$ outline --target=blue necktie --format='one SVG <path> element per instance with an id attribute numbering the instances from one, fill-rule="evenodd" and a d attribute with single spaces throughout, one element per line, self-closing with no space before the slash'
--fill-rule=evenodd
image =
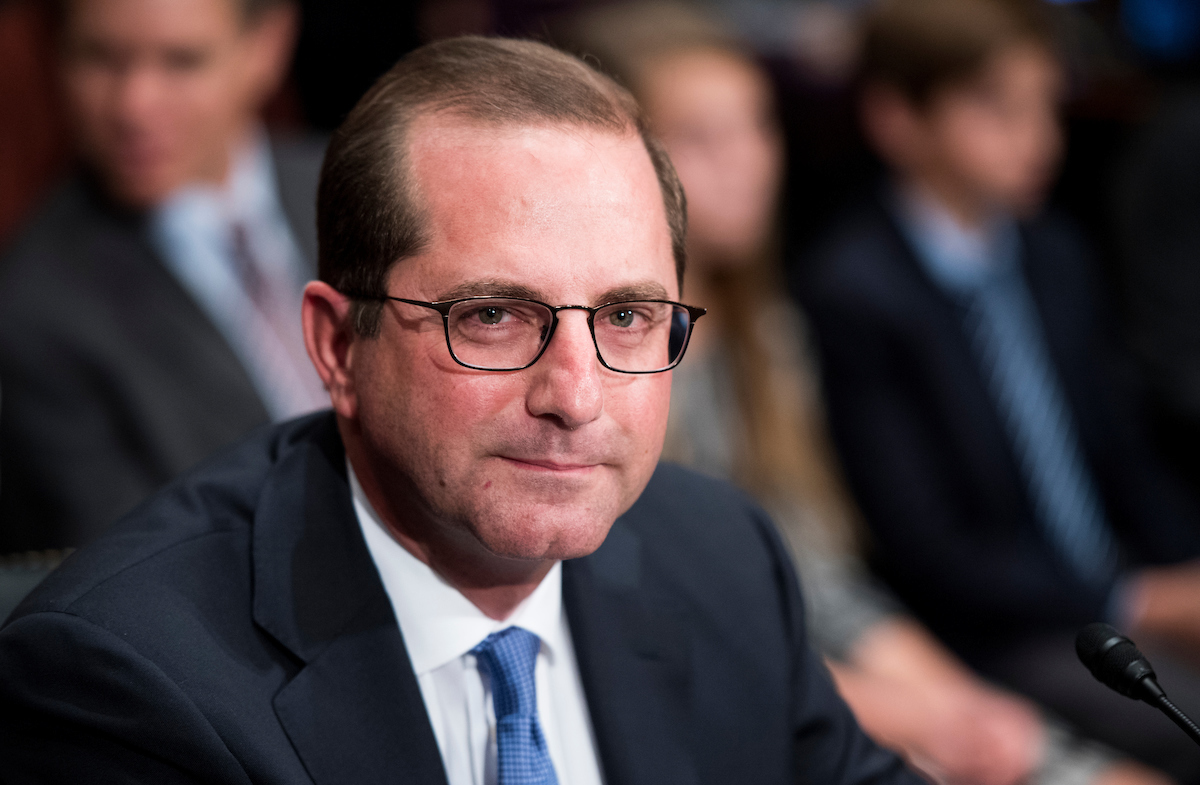
<path id="1" fill-rule="evenodd" d="M 490 678 L 497 729 L 498 785 L 557 785 L 557 780 L 537 714 L 535 671 L 536 660 L 540 647 L 540 639 L 532 633 L 518 627 L 511 627 L 491 634 L 472 650 L 480 667 Z"/>
<path id="2" fill-rule="evenodd" d="M 968 309 L 965 327 L 1011 441 L 1028 488 L 1035 513 L 1052 544 L 1081 580 L 1092 586 L 1102 587 L 1116 575 L 1118 553 L 1097 488 L 1086 464 L 1071 414 L 1046 349 L 1040 319 L 1016 262 L 1019 249 L 1014 235 L 1005 243 L 1008 257 L 981 279 L 967 297 Z"/>

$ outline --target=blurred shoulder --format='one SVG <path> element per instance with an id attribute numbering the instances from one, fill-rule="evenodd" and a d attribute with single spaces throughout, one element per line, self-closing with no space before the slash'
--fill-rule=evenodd
<path id="1" fill-rule="evenodd" d="M 621 520 L 633 529 L 650 549 L 661 548 L 665 558 L 698 564 L 725 562 L 754 570 L 776 561 L 783 552 L 777 532 L 767 513 L 747 494 L 726 481 L 714 478 L 678 465 L 664 462 L 660 464 L 643 494 Z"/>
<path id="2" fill-rule="evenodd" d="M 1089 263 L 1089 259 L 1093 251 L 1086 234 L 1077 222 L 1065 211 L 1051 207 L 1022 223 L 1022 232 L 1031 252 L 1051 257 L 1050 262 L 1059 261 L 1076 265 Z"/>
<path id="3" fill-rule="evenodd" d="M 1022 223 L 1021 227 L 1024 244 L 1026 274 L 1035 291 L 1058 299 L 1071 300 L 1082 298 L 1089 301 L 1100 296 L 1100 272 L 1094 250 L 1087 235 L 1071 216 L 1061 210 L 1050 208 Z"/>
<path id="4" fill-rule="evenodd" d="M 59 183 L 0 256 L 0 324 L 17 325 L 55 323 L 78 313 L 80 308 L 104 298 L 127 282 L 144 276 L 144 269 L 155 258 L 143 236 L 144 217 L 139 213 L 121 210 L 108 203 L 82 174 L 76 173 Z"/>
<path id="5" fill-rule="evenodd" d="M 655 506 L 664 504 L 679 511 L 700 512 L 715 503 L 721 505 L 731 505 L 741 508 L 757 508 L 750 496 L 729 482 L 671 462 L 661 462 L 635 507 L 645 504 Z"/>
<path id="6" fill-rule="evenodd" d="M 75 173 L 57 183 L 0 253 L 0 278 L 7 281 L 31 275 L 47 262 L 60 264 L 71 260 L 82 241 L 94 233 L 102 224 L 109 223 L 102 205 L 81 174 Z"/>
<path id="7" fill-rule="evenodd" d="M 910 258 L 911 254 L 879 194 L 873 191 L 847 208 L 835 219 L 830 228 L 796 266 L 791 283 L 793 292 L 807 305 L 812 302 L 849 297 L 887 300 L 900 288 L 911 284 L 914 266 Z"/>
<path id="8" fill-rule="evenodd" d="M 753 640 L 764 671 L 774 671 L 779 679 L 785 679 L 788 659 L 804 636 L 803 606 L 792 563 L 770 519 L 747 495 L 730 484 L 669 463 L 661 463 L 639 501 L 615 523 L 600 549 L 583 559 L 601 587 L 631 593 L 641 601 L 671 609 L 662 625 L 680 624 L 712 651 L 730 654 L 740 640 Z"/>

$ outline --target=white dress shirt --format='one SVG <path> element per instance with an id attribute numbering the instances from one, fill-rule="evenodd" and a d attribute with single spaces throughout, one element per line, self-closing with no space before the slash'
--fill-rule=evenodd
<path id="1" fill-rule="evenodd" d="M 936 284 L 953 292 L 974 287 L 982 277 L 986 276 L 1008 249 L 1004 243 L 1016 232 L 1015 221 L 1010 217 L 996 211 L 989 215 L 976 227 L 965 226 L 935 197 L 921 186 L 910 182 L 899 182 L 892 189 L 892 206 L 898 218 L 901 230 L 917 252 L 917 259 L 933 278 Z"/>
<path id="2" fill-rule="evenodd" d="M 450 785 L 494 785 L 497 781 L 496 756 L 496 725 L 489 686 L 477 668 L 476 657 L 468 652 L 491 633 L 515 625 L 536 634 L 542 641 L 535 668 L 538 715 L 559 785 L 601 785 L 602 781 L 589 714 L 562 600 L 561 564 L 557 562 L 533 593 L 504 621 L 494 621 L 393 538 L 365 496 L 353 470 L 347 461 L 356 514 L 372 557 L 395 612 L 441 754 Z"/>

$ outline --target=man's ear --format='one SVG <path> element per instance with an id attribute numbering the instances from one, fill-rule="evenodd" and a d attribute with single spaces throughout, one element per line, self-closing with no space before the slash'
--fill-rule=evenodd
<path id="1" fill-rule="evenodd" d="M 311 281 L 305 288 L 302 306 L 302 321 L 307 352 L 326 388 L 329 392 L 333 408 L 343 418 L 352 419 L 356 418 L 357 406 L 353 362 L 356 337 L 350 320 L 351 300 L 322 281 Z"/>

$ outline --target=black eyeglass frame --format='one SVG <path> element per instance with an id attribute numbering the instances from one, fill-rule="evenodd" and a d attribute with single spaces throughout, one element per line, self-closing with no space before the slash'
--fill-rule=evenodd
<path id="1" fill-rule="evenodd" d="M 451 357 L 457 364 L 473 370 L 503 372 L 511 372 L 523 370 L 535 364 L 545 352 L 553 337 L 559 322 L 558 313 L 565 310 L 582 310 L 588 313 L 587 321 L 597 358 L 606 369 L 619 373 L 630 374 L 650 374 L 666 372 L 678 366 L 685 354 L 696 321 L 707 313 L 707 309 L 663 299 L 642 299 L 608 302 L 595 307 L 576 305 L 554 306 L 534 299 L 499 295 L 481 295 L 434 302 L 422 301 L 385 295 L 366 295 L 342 292 L 347 297 L 383 302 L 389 300 L 427 308 L 437 311 L 442 317 L 446 345 Z M 451 309 L 460 303 L 487 300 L 509 300 L 534 304 L 547 308 L 551 314 L 551 321 L 547 333 L 538 352 L 530 362 L 522 366 L 506 368 L 491 368 L 469 364 L 458 358 L 452 347 L 449 332 L 449 317 Z M 597 313 L 605 308 L 640 302 L 667 304 L 685 309 L 689 315 L 688 328 L 678 355 L 667 367 L 648 371 L 628 371 L 615 368 L 608 364 L 601 353 L 595 333 L 594 320 Z"/>

